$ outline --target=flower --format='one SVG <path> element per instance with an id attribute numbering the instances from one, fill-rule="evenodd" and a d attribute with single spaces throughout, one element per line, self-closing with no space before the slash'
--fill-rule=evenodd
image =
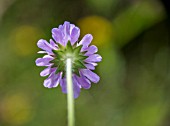
<path id="1" fill-rule="evenodd" d="M 95 54 L 98 50 L 99 49 L 95 46 L 90 44 L 93 38 L 91 34 L 87 34 L 83 37 L 81 41 L 77 41 L 80 35 L 80 29 L 73 24 L 68 23 L 70 22 L 65 21 L 63 25 L 59 25 L 59 27 L 57 28 L 53 28 L 52 31 L 52 38 L 54 39 L 50 39 L 50 43 L 45 40 L 41 39 L 37 42 L 37 46 L 44 51 L 40 51 L 37 53 L 41 53 L 46 54 L 41 58 L 37 58 L 36 61 L 36 65 L 39 66 L 43 66 L 47 67 L 40 73 L 40 76 L 48 76 L 48 78 L 44 80 L 44 86 L 48 88 L 52 88 L 56 87 L 60 84 L 63 93 L 67 93 L 66 76 L 65 65 L 66 67 L 66 59 L 71 57 L 72 61 L 72 78 L 73 82 L 74 98 L 76 98 L 80 95 L 81 88 L 88 89 L 91 87 L 91 82 L 96 83 L 100 80 L 100 77 L 95 73 L 91 71 L 95 69 L 95 66 L 97 66 L 97 62 L 100 62 L 102 59 L 101 55 Z"/>

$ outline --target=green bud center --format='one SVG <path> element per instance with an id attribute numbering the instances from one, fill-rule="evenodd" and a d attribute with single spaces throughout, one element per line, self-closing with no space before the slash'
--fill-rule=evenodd
<path id="1" fill-rule="evenodd" d="M 66 71 L 65 70 L 66 64 L 66 60 L 67 58 L 71 58 L 72 60 L 72 72 L 78 75 L 79 77 L 79 69 L 86 68 L 84 64 L 84 60 L 88 57 L 83 55 L 87 52 L 81 52 L 82 45 L 79 46 L 73 45 L 73 47 L 69 41 L 65 47 L 59 44 L 58 47 L 59 49 L 57 50 L 53 50 L 54 55 L 55 54 L 54 58 L 55 56 L 54 60 L 50 61 L 53 63 L 53 67 L 57 67 L 56 75 L 59 72 L 63 72 L 63 76 L 65 76 Z"/>

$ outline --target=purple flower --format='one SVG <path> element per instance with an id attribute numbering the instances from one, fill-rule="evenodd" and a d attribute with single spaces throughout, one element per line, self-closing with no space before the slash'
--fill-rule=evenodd
<path id="1" fill-rule="evenodd" d="M 100 80 L 100 76 L 91 71 L 95 69 L 95 66 L 97 66 L 97 62 L 100 62 L 102 59 L 101 55 L 95 54 L 98 50 L 96 46 L 90 44 L 93 38 L 91 34 L 88 34 L 84 36 L 80 42 L 78 42 L 78 39 L 80 35 L 80 29 L 73 24 L 70 24 L 70 23 L 66 21 L 63 25 L 61 25 L 57 28 L 53 28 L 52 31 L 52 38 L 54 39 L 50 39 L 50 43 L 45 40 L 41 39 L 37 42 L 37 46 L 44 51 L 40 51 L 37 53 L 41 53 L 46 54 L 41 58 L 37 58 L 36 61 L 36 65 L 39 66 L 43 66 L 47 67 L 40 73 L 40 76 L 48 76 L 48 78 L 44 80 L 44 86 L 48 88 L 52 88 L 56 87 L 60 84 L 63 93 L 67 93 L 66 76 L 65 65 L 67 57 L 72 59 L 72 75 L 74 94 L 74 98 L 76 98 L 80 95 L 81 88 L 88 89 L 91 87 L 91 82 L 96 83 Z"/>

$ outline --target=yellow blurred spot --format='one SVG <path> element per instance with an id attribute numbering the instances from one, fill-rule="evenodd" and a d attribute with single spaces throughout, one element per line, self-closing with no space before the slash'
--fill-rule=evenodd
<path id="1" fill-rule="evenodd" d="M 32 118 L 32 114 L 31 107 L 30 103 L 28 99 L 24 94 L 19 94 L 19 93 L 17 94 L 13 94 L 8 96 L 4 98 L 5 99 L 0 102 L 2 103 L 1 106 L 2 118 L 4 122 L 15 125 L 19 125 L 23 124 L 27 122 Z"/>
<path id="2" fill-rule="evenodd" d="M 42 32 L 37 28 L 32 26 L 21 26 L 17 28 L 12 31 L 11 38 L 11 43 L 14 49 L 14 50 L 18 55 L 23 56 L 27 56 L 32 54 L 36 52 L 37 51 L 37 47 L 36 44 L 38 40 L 42 36 Z"/>
<path id="3" fill-rule="evenodd" d="M 81 35 L 84 35 L 80 37 L 82 37 L 86 34 L 89 33 L 93 35 L 93 39 L 92 44 L 94 44 L 98 46 L 102 46 L 106 44 L 109 44 L 111 41 L 112 34 L 113 34 L 111 22 L 110 22 L 104 18 L 103 17 L 95 16 L 91 16 L 83 18 L 78 21 L 78 26 L 80 27 L 81 31 Z"/>

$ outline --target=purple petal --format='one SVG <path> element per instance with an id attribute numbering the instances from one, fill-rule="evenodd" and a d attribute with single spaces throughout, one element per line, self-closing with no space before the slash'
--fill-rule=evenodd
<path id="1" fill-rule="evenodd" d="M 59 25 L 59 27 L 57 27 L 61 30 L 59 31 L 63 31 L 64 28 L 63 25 Z"/>
<path id="2" fill-rule="evenodd" d="M 75 76 L 73 76 L 73 84 L 74 94 L 74 98 L 77 98 L 79 96 L 81 89 L 81 87 L 78 82 Z"/>
<path id="3" fill-rule="evenodd" d="M 70 34 L 70 23 L 67 21 L 65 21 L 63 25 L 64 31 L 63 31 L 66 36 L 69 36 Z"/>
<path id="4" fill-rule="evenodd" d="M 40 76 L 46 76 L 50 74 L 51 73 L 52 73 L 58 69 L 56 68 L 51 68 L 51 66 L 50 66 L 46 68 L 42 71 L 41 70 Z"/>
<path id="5" fill-rule="evenodd" d="M 64 46 L 66 46 L 68 41 L 70 38 L 70 23 L 66 21 L 65 21 L 63 25 L 63 31 L 62 31 L 64 35 L 63 38 Z"/>
<path id="6" fill-rule="evenodd" d="M 63 38 L 62 31 L 61 33 L 60 29 L 56 28 L 53 28 L 52 31 L 52 36 L 57 43 L 59 43 L 64 46 Z"/>
<path id="7" fill-rule="evenodd" d="M 93 38 L 94 37 L 90 34 L 86 34 L 83 38 L 79 43 L 79 45 L 83 45 L 83 47 L 81 51 L 83 51 L 83 49 L 88 47 L 88 46 L 91 42 Z"/>
<path id="8" fill-rule="evenodd" d="M 57 87 L 59 84 L 60 80 L 62 76 L 62 72 L 61 72 L 57 74 L 56 73 L 53 79 L 52 77 L 52 82 L 53 82 L 50 86 L 49 88 Z"/>
<path id="9" fill-rule="evenodd" d="M 44 87 L 48 87 L 47 88 L 51 85 L 52 81 L 52 77 L 53 78 L 55 73 L 53 71 L 53 74 L 52 72 L 48 78 L 44 80 Z"/>
<path id="10" fill-rule="evenodd" d="M 102 58 L 101 56 L 97 54 L 92 54 L 94 55 L 90 55 L 86 60 L 85 58 L 85 62 L 89 62 L 87 63 L 92 62 L 99 62 L 103 59 Z"/>
<path id="11" fill-rule="evenodd" d="M 49 67 L 45 68 L 42 72 L 41 70 L 40 76 L 46 76 L 50 74 L 51 67 Z"/>
<path id="12" fill-rule="evenodd" d="M 50 45 L 54 48 L 52 49 L 58 50 L 58 47 L 56 43 L 51 39 L 50 40 Z"/>
<path id="13" fill-rule="evenodd" d="M 51 45 L 45 40 L 41 39 L 37 42 L 37 46 L 42 49 L 48 52 L 52 52 L 52 49 Z"/>
<path id="14" fill-rule="evenodd" d="M 60 80 L 60 85 L 62 89 L 62 92 L 66 94 L 67 92 L 66 79 L 67 78 L 64 78 Z"/>
<path id="15" fill-rule="evenodd" d="M 81 77 L 76 76 L 76 78 L 79 84 L 85 89 L 89 89 L 91 86 L 91 82 L 83 75 L 79 76 Z M 81 73 L 80 72 L 80 74 L 81 74 Z"/>
<path id="16" fill-rule="evenodd" d="M 92 70 L 96 69 L 95 68 L 94 65 L 90 64 L 85 64 L 86 68 Z"/>
<path id="17" fill-rule="evenodd" d="M 84 76 L 85 76 L 91 81 L 95 83 L 97 83 L 100 79 L 100 77 L 98 75 L 91 71 L 87 69 L 83 69 L 79 70 L 81 71 Z"/>
<path id="18" fill-rule="evenodd" d="M 75 75 L 72 79 L 73 79 L 73 84 L 74 94 L 74 98 L 77 98 L 79 96 L 81 87 L 76 79 Z M 67 93 L 67 87 L 66 78 L 64 78 L 60 80 L 60 85 L 62 89 L 63 94 L 64 93 Z"/>
<path id="19" fill-rule="evenodd" d="M 98 50 L 98 48 L 96 46 L 92 45 L 87 49 L 87 53 L 86 51 L 85 56 L 88 56 L 97 52 Z"/>
<path id="20" fill-rule="evenodd" d="M 39 51 L 36 53 L 43 54 L 48 53 L 45 51 Z"/>
<path id="21" fill-rule="evenodd" d="M 54 55 L 54 53 L 52 52 L 40 51 L 39 51 L 36 53 L 43 54 Z"/>
<path id="22" fill-rule="evenodd" d="M 44 81 L 44 86 L 50 88 L 52 88 L 57 87 L 61 78 L 62 73 L 61 72 L 57 74 L 56 75 L 54 71 L 52 74 L 51 72 L 51 75 L 45 80 Z"/>
<path id="23" fill-rule="evenodd" d="M 36 61 L 36 65 L 39 66 L 49 66 L 51 64 L 49 63 L 52 59 L 53 61 L 53 57 L 47 55 L 42 58 L 37 58 Z"/>
<path id="24" fill-rule="evenodd" d="M 89 63 L 92 64 L 93 66 L 97 66 L 97 63 Z"/>
<path id="25" fill-rule="evenodd" d="M 70 36 L 71 34 L 71 33 L 73 29 L 75 26 L 74 24 L 70 24 Z"/>
<path id="26" fill-rule="evenodd" d="M 71 36 L 71 40 L 70 40 L 72 45 L 74 45 L 74 44 L 78 39 L 80 35 L 80 29 L 78 27 L 74 27 L 72 30 L 71 34 L 70 38 Z"/>

